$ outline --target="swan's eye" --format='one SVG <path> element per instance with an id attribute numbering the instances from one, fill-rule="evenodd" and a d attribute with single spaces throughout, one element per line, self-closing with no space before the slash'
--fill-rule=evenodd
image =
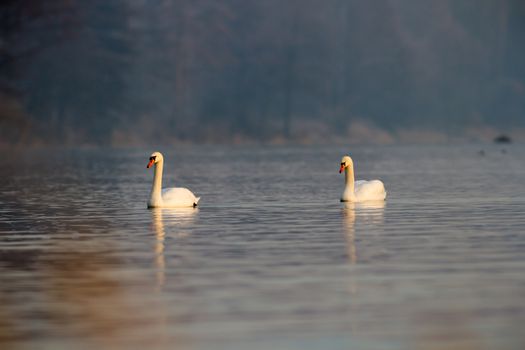
<path id="1" fill-rule="evenodd" d="M 341 162 L 341 166 L 345 166 L 345 165 L 344 161 L 342 164 Z"/>
<path id="2" fill-rule="evenodd" d="M 156 157 L 154 156 L 149 158 L 150 161 L 154 161 Z"/>

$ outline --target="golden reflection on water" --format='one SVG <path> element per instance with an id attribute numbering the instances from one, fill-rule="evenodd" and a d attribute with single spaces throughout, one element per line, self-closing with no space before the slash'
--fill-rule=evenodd
<path id="1" fill-rule="evenodd" d="M 0 292 L 0 335 L 0 345 L 19 342 L 31 337 L 31 327 L 36 326 L 31 322 L 41 322 L 42 332 L 51 327 L 57 336 L 77 337 L 94 346 L 113 347 L 127 330 L 134 320 L 130 316 L 131 307 L 125 297 L 125 288 L 108 267 L 116 267 L 122 263 L 113 253 L 113 246 L 108 242 L 88 242 L 68 240 L 57 241 L 55 245 L 47 251 L 19 250 L 19 254 L 37 254 L 31 264 L 25 267 L 32 272 L 30 279 L 22 269 L 16 280 L 19 285 L 25 285 L 26 290 L 20 291 L 33 296 L 22 303 L 18 296 L 9 292 L 8 287 L 4 295 Z M 10 315 L 15 319 L 21 315 L 26 315 L 28 321 L 9 323 Z"/>
<path id="2" fill-rule="evenodd" d="M 162 292 L 166 282 L 166 249 L 176 249 L 166 245 L 170 238 L 175 238 L 174 242 L 189 235 L 188 229 L 194 221 L 197 209 L 160 209 L 151 211 L 154 240 L 154 268 L 149 270 L 155 274 L 156 282 L 151 286 L 145 285 L 141 270 L 130 271 L 126 274 L 115 274 L 124 264 L 119 254 L 119 242 L 102 239 L 95 240 L 72 239 L 70 234 L 57 234 L 50 248 L 36 250 L 30 246 L 25 250 L 13 250 L 12 254 L 4 256 L 4 265 L 12 260 L 13 269 L 17 266 L 21 266 L 19 275 L 14 279 L 18 285 L 25 285 L 32 297 L 25 303 L 21 304 L 18 296 L 12 293 L 8 283 L 0 287 L 0 348 L 7 347 L 33 337 L 32 332 L 33 323 L 10 322 L 25 313 L 29 320 L 36 320 L 46 327 L 42 332 L 51 327 L 57 335 L 57 342 L 61 335 L 81 340 L 90 346 L 108 348 L 136 346 L 135 331 L 145 316 L 154 325 L 155 333 L 154 337 L 144 335 L 141 343 L 146 339 L 155 346 L 166 347 L 174 340 L 183 344 L 189 344 L 189 340 L 181 334 L 173 335 L 168 331 L 169 317 L 169 309 Z M 144 300 L 150 300 L 147 309 L 137 308 L 134 291 L 141 290 L 145 292 L 153 287 L 158 293 L 158 297 L 149 297 Z M 23 265 L 18 261 L 28 261 Z M 31 272 L 29 279 L 26 270 Z M 55 338 L 48 340 L 54 342 Z"/>
<path id="3" fill-rule="evenodd" d="M 468 350 L 480 350 L 487 349 L 480 340 L 480 337 L 476 330 L 471 328 L 472 321 L 476 316 L 459 309 L 449 309 L 447 310 L 430 310 L 419 313 L 418 312 L 412 320 L 414 329 L 419 329 L 416 333 L 414 347 L 418 349 L 427 350 L 443 350 L 447 349 Z M 434 323 L 436 326 L 425 329 L 424 324 Z"/>
<path id="4" fill-rule="evenodd" d="M 17 339 L 23 337 L 16 328 L 10 321 L 12 318 L 11 314 L 7 311 L 9 311 L 5 305 L 7 305 L 7 299 L 4 298 L 0 291 L 0 347 L 4 347 L 9 348 L 15 343 Z"/>
<path id="5" fill-rule="evenodd" d="M 107 250 L 107 246 L 92 247 L 91 249 L 84 247 L 81 251 L 77 245 L 70 247 L 62 247 L 61 251 L 51 254 L 45 264 L 48 295 L 58 302 L 54 310 L 58 319 L 71 320 L 76 322 L 64 322 L 70 327 L 81 324 L 84 329 L 74 330 L 80 332 L 87 331 L 98 338 L 103 339 L 109 339 L 125 329 L 128 318 L 126 316 L 130 308 L 124 297 L 124 290 L 120 282 L 106 267 L 121 263 Z"/>

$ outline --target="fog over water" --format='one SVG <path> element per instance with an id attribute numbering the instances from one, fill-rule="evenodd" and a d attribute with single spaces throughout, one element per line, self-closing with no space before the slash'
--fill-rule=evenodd
<path id="1" fill-rule="evenodd" d="M 525 2 L 518 0 L 455 1 L 451 0 L 398 1 L 316 0 L 264 1 L 246 0 L 202 1 L 170 0 L 56 1 L 30 1 L 3 1 L 0 5 L 0 144 L 86 144 L 127 145 L 170 143 L 298 142 L 302 143 L 351 142 L 355 143 L 442 142 L 457 140 L 490 140 L 501 132 L 525 140 Z"/>

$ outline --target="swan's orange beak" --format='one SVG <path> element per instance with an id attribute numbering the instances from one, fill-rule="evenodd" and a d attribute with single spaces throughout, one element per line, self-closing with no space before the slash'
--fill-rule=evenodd
<path id="1" fill-rule="evenodd" d="M 154 159 L 150 159 L 147 165 L 147 168 L 150 168 L 154 163 Z"/>
<path id="2" fill-rule="evenodd" d="M 339 173 L 342 173 L 344 170 L 345 166 L 343 165 L 341 165 L 339 171 Z"/>

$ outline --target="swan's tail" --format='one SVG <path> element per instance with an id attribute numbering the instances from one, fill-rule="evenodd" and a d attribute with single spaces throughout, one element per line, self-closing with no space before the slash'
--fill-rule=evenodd
<path id="1" fill-rule="evenodd" d="M 200 197 L 196 197 L 194 202 L 193 206 L 196 207 L 200 199 Z"/>

